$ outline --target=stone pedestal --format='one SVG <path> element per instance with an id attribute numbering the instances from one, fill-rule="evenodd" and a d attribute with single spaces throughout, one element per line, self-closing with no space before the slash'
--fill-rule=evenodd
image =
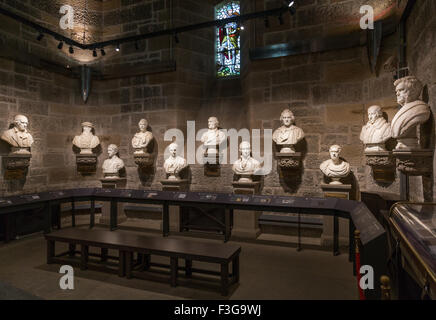
<path id="1" fill-rule="evenodd" d="M 397 160 L 397 169 L 407 175 L 414 176 L 420 176 L 424 175 L 431 174 L 433 167 L 433 150 L 429 149 L 395 149 L 392 151 L 394 156 Z"/>
<path id="2" fill-rule="evenodd" d="M 366 151 L 364 152 L 366 159 L 366 164 L 372 168 L 373 177 L 376 181 L 389 183 L 395 180 L 395 162 L 391 151 Z"/>
<path id="3" fill-rule="evenodd" d="M 301 165 L 301 154 L 300 152 L 288 153 L 280 152 L 275 154 L 277 159 L 278 165 L 282 170 L 296 170 L 300 169 Z"/>
<path id="4" fill-rule="evenodd" d="M 161 180 L 162 188 L 163 191 L 188 191 L 189 187 L 188 182 L 188 180 L 184 179 L 163 179 L 165 180 Z"/>
<path id="5" fill-rule="evenodd" d="M 98 155 L 90 153 L 92 154 L 76 154 L 76 159 L 77 171 L 82 174 L 92 174 L 96 172 L 97 162 L 97 156 Z"/>
<path id="6" fill-rule="evenodd" d="M 3 157 L 4 176 L 5 180 L 20 180 L 25 178 L 27 173 L 28 168 L 30 165 L 31 154 L 29 152 L 25 154 L 12 154 Z"/>
<path id="7" fill-rule="evenodd" d="M 117 189 L 124 188 L 126 184 L 126 178 L 105 178 L 100 180 L 102 184 L 102 188 Z M 111 203 L 107 201 L 102 203 L 102 216 L 100 220 L 100 224 L 110 225 L 110 215 Z M 123 222 L 127 220 L 124 210 L 124 203 L 117 203 L 117 223 L 118 225 Z"/>
<path id="8" fill-rule="evenodd" d="M 203 159 L 204 167 L 204 175 L 206 176 L 215 177 L 219 177 L 220 175 L 220 163 L 221 159 L 220 154 L 216 151 L 219 149 L 208 149 L 208 150 L 204 155 Z"/>
<path id="9" fill-rule="evenodd" d="M 256 239 L 260 235 L 261 231 L 258 222 L 258 218 L 263 213 L 259 211 L 241 210 L 234 210 L 233 215 L 233 221 L 232 236 L 237 238 Z M 246 194 L 251 195 L 258 194 L 260 189 L 260 182 L 233 182 L 234 194 Z"/>
<path id="10" fill-rule="evenodd" d="M 350 194 L 352 186 L 348 184 L 334 184 L 336 185 L 328 184 L 320 184 L 323 191 L 325 198 L 333 198 L 350 199 Z M 334 217 L 327 216 L 323 216 L 323 232 L 321 236 L 322 246 L 329 246 L 333 243 L 334 237 L 333 238 L 334 224 Z M 349 242 L 349 227 L 348 220 L 343 218 L 338 218 L 339 222 L 339 245 L 347 245 Z"/>

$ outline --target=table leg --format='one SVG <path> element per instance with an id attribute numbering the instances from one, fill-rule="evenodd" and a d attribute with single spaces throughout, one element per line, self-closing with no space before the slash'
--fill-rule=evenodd
<path id="1" fill-rule="evenodd" d="M 221 295 L 223 296 L 227 296 L 228 294 L 229 273 L 228 270 L 228 262 L 221 264 Z"/>
<path id="2" fill-rule="evenodd" d="M 91 200 L 91 204 L 90 217 L 90 228 L 92 229 L 94 227 L 95 223 L 95 200 Z"/>
<path id="3" fill-rule="evenodd" d="M 297 250 L 298 252 L 302 250 L 301 245 L 301 216 L 299 212 L 298 215 L 298 225 L 297 229 L 298 233 L 298 239 Z"/>
<path id="4" fill-rule="evenodd" d="M 81 245 L 81 258 L 80 269 L 82 270 L 86 270 L 87 268 L 88 259 L 89 253 L 89 247 L 86 245 Z"/>
<path id="5" fill-rule="evenodd" d="M 169 235 L 169 206 L 168 204 L 164 204 L 163 207 L 163 218 L 162 216 L 163 222 L 163 236 L 166 237 Z"/>
<path id="6" fill-rule="evenodd" d="M 70 257 L 74 257 L 75 255 L 76 248 L 76 244 L 70 243 L 69 246 L 69 255 Z"/>
<path id="7" fill-rule="evenodd" d="M 333 247 L 333 255 L 336 256 L 340 254 L 339 249 L 339 243 L 338 239 L 339 235 L 339 223 L 338 219 L 339 219 L 335 214 L 334 216 L 334 222 Z"/>
<path id="8" fill-rule="evenodd" d="M 144 254 L 143 268 L 144 270 L 148 270 L 150 268 L 151 260 L 151 255 L 149 254 Z"/>
<path id="9" fill-rule="evenodd" d="M 171 267 L 171 286 L 176 288 L 177 284 L 178 264 L 178 258 L 176 257 L 171 257 L 170 263 Z"/>
<path id="10" fill-rule="evenodd" d="M 50 233 L 52 230 L 52 206 L 50 202 L 47 203 L 46 212 L 46 224 L 44 233 Z"/>
<path id="11" fill-rule="evenodd" d="M 230 209 L 225 209 L 225 229 L 224 238 L 224 242 L 226 242 L 230 239 L 231 227 L 231 223 L 230 218 L 231 216 Z"/>
<path id="12" fill-rule="evenodd" d="M 116 229 L 117 227 L 117 213 L 118 215 L 117 208 L 117 201 L 113 200 L 110 203 L 110 230 L 112 231 Z"/>
<path id="13" fill-rule="evenodd" d="M 239 282 L 239 274 L 240 276 L 239 269 L 239 254 L 235 257 L 234 258 L 232 264 L 232 275 L 234 279 L 234 282 L 237 283 Z"/>
<path id="14" fill-rule="evenodd" d="M 106 262 L 108 258 L 108 248 L 101 248 L 101 260 L 102 262 Z"/>
<path id="15" fill-rule="evenodd" d="M 192 260 L 190 259 L 185 259 L 185 271 L 186 277 L 191 277 L 192 275 Z"/>
<path id="16" fill-rule="evenodd" d="M 57 228 L 60 230 L 62 226 L 61 219 L 62 218 L 61 215 L 61 206 L 58 202 L 58 204 L 56 204 L 56 210 L 57 224 Z"/>
<path id="17" fill-rule="evenodd" d="M 120 250 L 119 251 L 119 277 L 124 277 L 126 273 L 125 266 L 125 252 Z"/>
<path id="18" fill-rule="evenodd" d="M 353 261 L 354 259 L 354 234 L 355 228 L 351 218 L 349 220 L 349 262 Z"/>
<path id="19" fill-rule="evenodd" d="M 8 243 L 12 238 L 12 215 L 10 214 L 6 214 L 5 216 L 4 214 L 5 228 L 5 243 Z"/>
<path id="20" fill-rule="evenodd" d="M 133 253 L 130 251 L 126 251 L 125 254 L 126 273 L 126 278 L 128 278 L 128 279 L 132 278 L 132 267 Z"/>
<path id="21" fill-rule="evenodd" d="M 55 241 L 51 240 L 47 240 L 47 264 L 49 264 L 53 263 L 53 259 L 52 259 L 55 255 Z"/>
<path id="22" fill-rule="evenodd" d="M 75 227 L 76 225 L 76 217 L 75 202 L 73 199 L 71 203 L 72 209 L 72 227 Z"/>

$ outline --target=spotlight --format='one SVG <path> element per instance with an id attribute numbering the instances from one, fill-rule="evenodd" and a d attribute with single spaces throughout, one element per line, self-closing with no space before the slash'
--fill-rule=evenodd
<path id="1" fill-rule="evenodd" d="M 43 39 L 44 35 L 43 33 L 40 33 L 37 38 L 38 41 L 41 41 Z"/>
<path id="2" fill-rule="evenodd" d="M 97 52 L 95 48 L 93 51 L 93 57 L 97 57 Z"/>
<path id="3" fill-rule="evenodd" d="M 270 26 L 268 17 L 265 17 L 265 22 L 264 20 L 265 28 L 269 28 Z"/>
<path id="4" fill-rule="evenodd" d="M 104 56 L 106 55 L 104 48 L 102 48 L 101 51 L 101 55 Z"/>
<path id="5" fill-rule="evenodd" d="M 74 50 L 72 46 L 69 47 L 69 52 L 70 54 L 74 54 Z"/>
<path id="6" fill-rule="evenodd" d="M 120 50 L 120 46 L 118 43 L 117 46 L 115 50 L 117 52 L 121 51 Z"/>
<path id="7" fill-rule="evenodd" d="M 295 1 L 290 1 L 290 3 L 288 5 L 289 8 L 293 7 L 295 3 Z"/>
<path id="8" fill-rule="evenodd" d="M 58 45 L 58 49 L 61 50 L 63 47 L 63 43 L 61 40 Z"/>
<path id="9" fill-rule="evenodd" d="M 240 28 L 241 30 L 245 30 L 245 28 L 242 24 Z"/>
<path id="10" fill-rule="evenodd" d="M 289 8 L 289 10 L 292 16 L 293 15 L 296 13 L 295 5 L 294 7 L 295 1 L 291 1 L 288 6 Z"/>
<path id="11" fill-rule="evenodd" d="M 179 43 L 179 39 L 177 34 L 176 35 L 175 33 L 174 38 L 177 45 Z"/>

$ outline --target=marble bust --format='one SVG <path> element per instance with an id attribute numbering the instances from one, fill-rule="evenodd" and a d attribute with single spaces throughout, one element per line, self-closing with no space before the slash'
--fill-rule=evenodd
<path id="1" fill-rule="evenodd" d="M 177 151 L 178 145 L 175 143 L 173 143 L 169 145 L 169 150 L 170 156 L 165 160 L 164 165 L 164 169 L 167 175 L 169 180 L 180 180 L 179 174 L 181 170 L 183 170 L 186 166 L 187 168 L 187 163 L 185 159 L 182 157 L 177 155 Z"/>
<path id="2" fill-rule="evenodd" d="M 273 140 L 280 148 L 280 153 L 295 153 L 295 149 L 294 147 L 298 142 L 304 138 L 304 133 L 302 129 L 294 125 L 295 118 L 293 114 L 290 109 L 285 109 L 281 114 L 280 119 L 283 125 L 273 132 Z"/>
<path id="3" fill-rule="evenodd" d="M 243 141 L 240 145 L 239 150 L 241 153 L 241 157 L 236 161 L 234 163 L 232 168 L 234 173 L 241 176 L 238 182 L 252 182 L 252 175 L 255 175 L 257 171 L 261 168 L 260 162 L 252 157 L 251 156 L 251 146 L 249 142 Z"/>
<path id="4" fill-rule="evenodd" d="M 332 180 L 329 184 L 341 184 L 340 179 L 348 176 L 350 172 L 350 166 L 347 162 L 340 158 L 340 154 L 342 149 L 339 145 L 332 145 L 329 150 L 330 155 L 330 159 L 325 161 L 320 165 L 320 169 L 324 175 L 331 178 Z"/>
<path id="5" fill-rule="evenodd" d="M 22 115 L 16 115 L 14 119 L 14 127 L 2 133 L 1 139 L 7 142 L 11 147 L 11 154 L 30 154 L 30 148 L 34 141 L 32 136 L 27 130 L 28 124 L 29 122 L 26 116 Z"/>
<path id="6" fill-rule="evenodd" d="M 92 154 L 92 149 L 96 148 L 100 143 L 99 139 L 92 131 L 94 127 L 92 123 L 88 122 L 84 122 L 81 124 L 82 128 L 82 134 L 79 136 L 75 136 L 73 142 L 73 144 L 77 147 L 81 149 L 80 154 Z"/>
<path id="7" fill-rule="evenodd" d="M 391 138 L 391 127 L 389 123 L 384 119 L 382 111 L 380 106 L 375 105 L 368 108 L 368 121 L 366 125 L 362 127 L 360 136 L 360 140 L 364 143 L 365 147 L 365 151 L 385 151 L 385 142 Z"/>
<path id="8" fill-rule="evenodd" d="M 125 167 L 124 166 L 124 161 L 117 156 L 118 152 L 118 147 L 114 144 L 110 144 L 108 147 L 108 154 L 109 158 L 104 161 L 103 166 L 103 171 L 105 179 L 110 178 L 119 178 L 119 170 L 120 170 Z"/>
<path id="9" fill-rule="evenodd" d="M 147 147 L 152 140 L 153 138 L 153 134 L 149 131 L 147 130 L 148 126 L 148 121 L 145 119 L 141 119 L 139 122 L 139 126 L 140 132 L 136 133 L 132 140 L 132 147 L 135 149 L 134 154 L 136 155 L 140 155 L 144 154 Z"/>
<path id="10" fill-rule="evenodd" d="M 219 120 L 215 117 L 210 117 L 208 120 L 208 131 L 203 134 L 201 138 L 201 142 L 203 143 L 203 147 L 205 150 L 205 154 L 209 155 L 209 154 L 218 152 L 218 146 L 222 144 L 226 138 L 226 134 L 221 130 L 219 128 Z"/>
<path id="11" fill-rule="evenodd" d="M 415 76 L 408 76 L 397 80 L 394 84 L 396 88 L 397 101 L 401 106 L 401 107 L 392 120 L 391 125 L 392 133 L 392 137 L 397 139 L 398 143 L 395 149 L 402 149 L 419 148 L 417 136 L 417 126 L 426 122 L 430 116 L 430 109 L 428 105 L 419 99 L 423 88 L 422 84 Z"/>

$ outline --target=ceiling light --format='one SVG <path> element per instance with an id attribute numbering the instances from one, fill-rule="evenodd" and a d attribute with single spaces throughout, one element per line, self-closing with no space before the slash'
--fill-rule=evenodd
<path id="1" fill-rule="evenodd" d="M 103 47 L 101 50 L 101 55 L 104 56 L 106 55 L 106 53 Z"/>
<path id="2" fill-rule="evenodd" d="M 61 40 L 58 45 L 58 49 L 61 50 L 63 47 L 63 43 Z"/>
<path id="3" fill-rule="evenodd" d="M 97 52 L 95 48 L 93 51 L 93 57 L 97 57 Z"/>
<path id="4" fill-rule="evenodd" d="M 72 46 L 69 47 L 69 52 L 70 54 L 74 54 L 74 50 Z"/>
<path id="5" fill-rule="evenodd" d="M 120 50 L 120 46 L 118 43 L 117 46 L 115 50 L 117 52 L 121 51 Z"/>

